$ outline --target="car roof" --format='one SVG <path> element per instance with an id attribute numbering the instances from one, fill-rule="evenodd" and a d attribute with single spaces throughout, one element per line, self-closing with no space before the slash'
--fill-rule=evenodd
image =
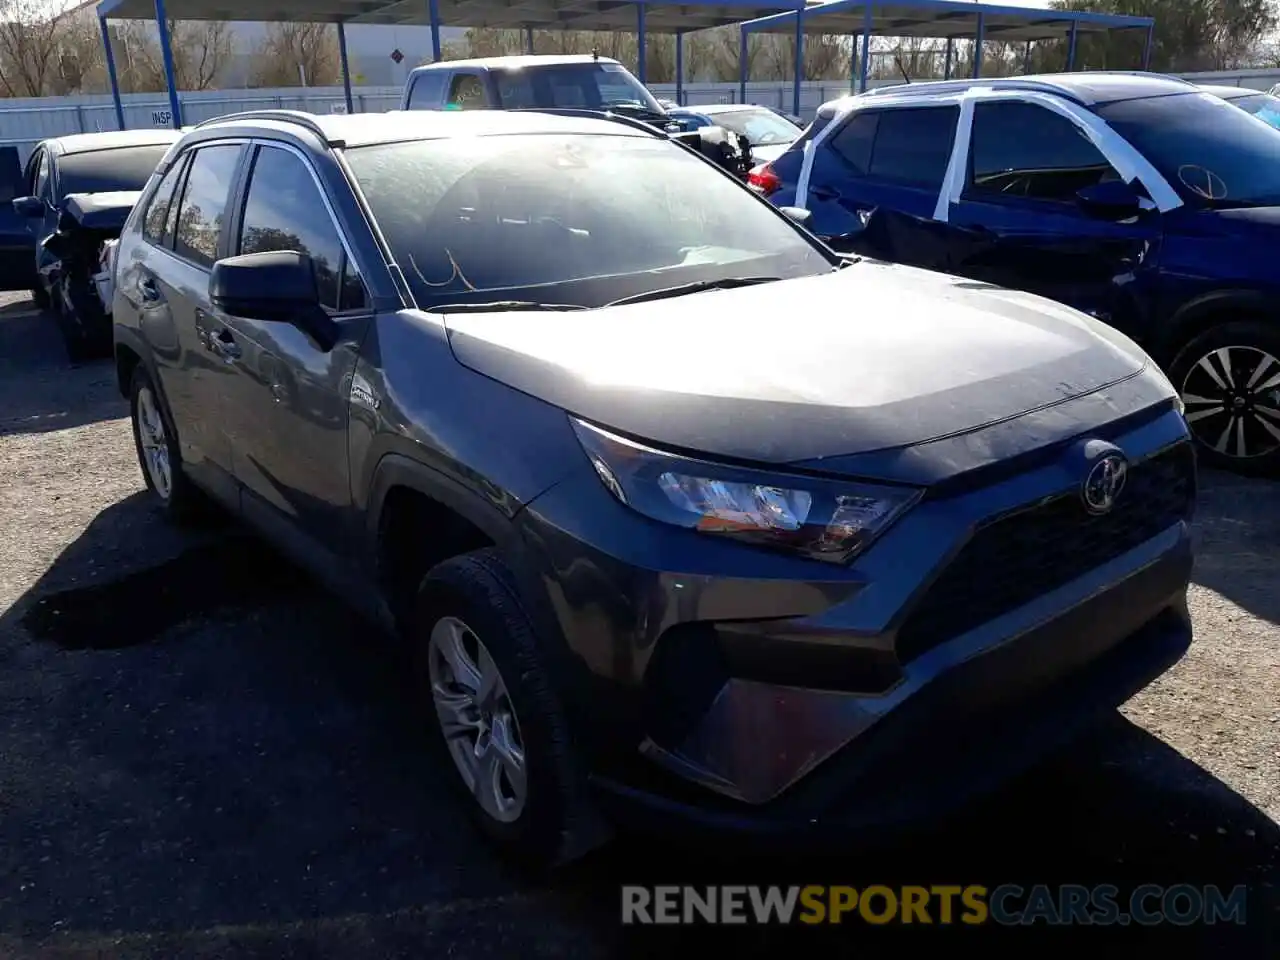
<path id="1" fill-rule="evenodd" d="M 309 114 L 296 111 L 266 110 L 217 118 L 196 127 L 197 132 L 227 128 L 256 127 L 293 132 L 308 131 L 334 146 L 356 147 L 395 142 L 477 136 L 524 134 L 565 134 L 655 137 L 657 132 L 641 125 L 615 121 L 598 115 L 571 115 L 530 110 L 410 111 L 346 114 Z"/>
<path id="2" fill-rule="evenodd" d="M 755 104 L 747 104 L 732 103 L 728 104 L 715 104 L 689 105 L 673 108 L 672 112 L 699 113 L 709 115 L 717 113 L 725 113 L 752 110 L 769 110 L 769 108 Z"/>
<path id="3" fill-rule="evenodd" d="M 548 66 L 597 62 L 602 63 L 619 64 L 615 59 L 586 54 L 576 55 L 513 55 L 445 61 L 422 65 L 413 69 L 412 74 L 447 69 L 480 69 L 484 70 L 515 69 L 539 66 Z"/>
<path id="4" fill-rule="evenodd" d="M 953 92 L 973 88 L 1038 91 L 1058 95 L 1087 106 L 1093 106 L 1126 100 L 1193 92 L 1199 89 L 1191 82 L 1159 74 L 1135 72 L 1100 71 L 1036 75 L 1005 78 L 986 78 L 908 83 L 876 88 L 858 96 L 878 99 L 903 99 L 915 96 Z"/>
<path id="5" fill-rule="evenodd" d="M 163 145 L 173 143 L 182 135 L 182 131 L 170 129 L 146 129 L 75 134 L 52 138 L 44 142 L 55 145 L 63 155 L 135 146 Z"/>
<path id="6" fill-rule="evenodd" d="M 1202 91 L 1227 100 L 1259 95 L 1267 95 L 1267 91 L 1250 88 L 1226 85 L 1212 85 L 1202 84 L 1197 87 Z"/>

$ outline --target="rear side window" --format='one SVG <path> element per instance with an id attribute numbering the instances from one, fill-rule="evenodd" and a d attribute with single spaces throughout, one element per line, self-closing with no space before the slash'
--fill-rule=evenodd
<path id="1" fill-rule="evenodd" d="M 450 87 L 448 100 L 449 106 L 459 109 L 480 109 L 486 107 L 487 101 L 483 82 L 480 77 L 474 74 L 459 74 L 454 76 Z"/>
<path id="2" fill-rule="evenodd" d="M 217 258 L 218 244 L 227 209 L 229 194 L 241 152 L 240 145 L 223 144 L 200 148 L 194 154 L 178 211 L 174 249 L 177 254 L 200 266 L 211 267 Z"/>
<path id="3" fill-rule="evenodd" d="M 429 71 L 418 75 L 411 88 L 408 104 L 408 109 L 439 109 L 442 103 L 445 79 L 444 73 L 440 71 Z"/>
<path id="4" fill-rule="evenodd" d="M 950 159 L 959 112 L 958 107 L 930 107 L 880 111 L 869 167 L 869 176 L 880 180 L 919 188 L 940 189 Z"/>
<path id="5" fill-rule="evenodd" d="M 844 125 L 829 138 L 829 147 L 832 153 L 855 174 L 865 176 L 870 172 L 871 157 L 880 113 L 868 111 L 855 113 Z"/>
<path id="6" fill-rule="evenodd" d="M 1073 203 L 1078 189 L 1109 179 L 1120 179 L 1119 175 L 1079 127 L 1062 115 L 1036 104 L 1008 101 L 975 104 L 971 152 L 970 177 L 965 193 L 976 198 L 1015 197 Z"/>
<path id="7" fill-rule="evenodd" d="M 156 245 L 168 247 L 172 244 L 172 221 L 169 214 L 190 156 L 183 156 L 177 162 L 173 163 L 162 179 L 152 197 L 143 220 L 143 238 Z"/>

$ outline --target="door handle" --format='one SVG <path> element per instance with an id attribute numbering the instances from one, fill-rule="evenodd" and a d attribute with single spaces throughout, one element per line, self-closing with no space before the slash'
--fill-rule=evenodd
<path id="1" fill-rule="evenodd" d="M 236 343 L 230 330 L 224 327 L 211 336 L 208 341 L 210 349 L 226 362 L 232 362 L 239 359 L 242 355 L 242 348 Z"/>

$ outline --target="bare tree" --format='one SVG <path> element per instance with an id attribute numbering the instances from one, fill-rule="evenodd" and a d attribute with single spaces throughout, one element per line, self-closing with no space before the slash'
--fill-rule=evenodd
<path id="1" fill-rule="evenodd" d="M 229 23 L 222 21 L 168 21 L 176 87 L 184 92 L 215 89 L 235 51 L 234 37 Z M 140 91 L 153 91 L 165 88 L 163 61 L 158 39 L 146 24 L 130 23 L 118 32 L 126 52 L 126 64 L 122 72 L 129 80 L 126 89 Z"/>
<path id="2" fill-rule="evenodd" d="M 313 86 L 323 86 L 338 83 L 341 74 L 340 57 L 335 31 L 330 24 L 285 22 L 270 24 L 264 39 L 254 51 L 250 80 L 252 87 L 284 87 L 297 85 L 301 81 Z"/>
<path id="3" fill-rule="evenodd" d="M 8 97 L 38 97 L 48 93 L 51 80 L 57 76 L 60 64 L 59 47 L 64 35 L 69 12 L 65 5 L 52 5 L 42 0 L 0 0 L 0 90 Z"/>

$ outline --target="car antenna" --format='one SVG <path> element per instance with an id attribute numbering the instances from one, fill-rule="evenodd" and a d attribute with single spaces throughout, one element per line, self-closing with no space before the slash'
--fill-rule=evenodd
<path id="1" fill-rule="evenodd" d="M 906 84 L 910 84 L 912 81 L 902 62 L 900 57 L 895 56 L 895 63 Z"/>

